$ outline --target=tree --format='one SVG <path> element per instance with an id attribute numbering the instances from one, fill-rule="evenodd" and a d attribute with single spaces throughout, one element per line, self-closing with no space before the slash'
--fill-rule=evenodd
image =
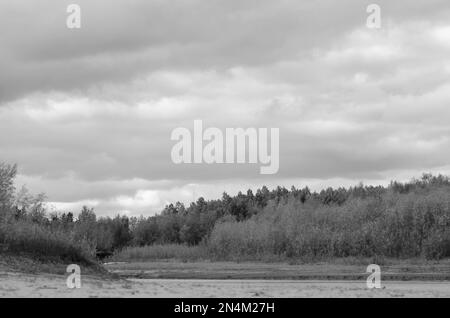
<path id="1" fill-rule="evenodd" d="M 75 236 L 78 241 L 88 244 L 91 249 L 95 250 L 97 244 L 96 227 L 96 216 L 93 208 L 89 208 L 84 205 L 81 212 L 79 215 L 78 219 L 75 224 Z"/>
<path id="2" fill-rule="evenodd" d="M 129 221 L 128 217 L 127 216 L 123 216 L 117 215 L 112 221 L 113 246 L 113 249 L 120 248 L 121 248 L 128 244 L 129 242 L 132 238 L 130 230 Z"/>
<path id="3" fill-rule="evenodd" d="M 6 208 L 10 208 L 13 202 L 15 189 L 14 186 L 14 180 L 16 176 L 17 172 L 17 165 L 9 165 L 4 163 L 0 163 L 0 207 L 3 211 Z"/>

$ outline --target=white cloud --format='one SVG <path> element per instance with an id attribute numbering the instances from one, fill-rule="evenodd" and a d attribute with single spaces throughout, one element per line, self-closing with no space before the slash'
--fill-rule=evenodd
<path id="1" fill-rule="evenodd" d="M 450 47 L 450 25 L 446 25 L 448 26 L 444 26 L 438 27 L 433 30 L 432 31 L 432 36 L 436 39 L 439 44 L 444 46 L 446 47 Z"/>

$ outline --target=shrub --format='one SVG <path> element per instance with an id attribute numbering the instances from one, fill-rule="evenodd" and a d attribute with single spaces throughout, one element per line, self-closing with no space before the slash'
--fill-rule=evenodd
<path id="1" fill-rule="evenodd" d="M 70 262 L 80 262 L 84 264 L 88 264 L 92 263 L 92 253 L 83 242 L 76 243 L 63 232 L 53 231 L 49 228 L 44 226 L 26 221 L 19 221 L 11 223 L 2 223 L 0 226 L 0 243 L 7 245 L 7 253 L 18 254 L 22 254 L 43 259 L 58 259 Z"/>
<path id="2" fill-rule="evenodd" d="M 268 254 L 302 258 L 341 257 L 357 256 L 370 257 L 418 257 L 423 256 L 433 259 L 438 259 L 450 256 L 450 193 L 447 188 L 436 190 L 404 194 L 400 193 L 389 193 L 377 198 L 353 198 L 340 205 L 325 205 L 314 202 L 301 203 L 293 199 L 284 203 L 268 205 L 262 213 L 242 222 L 231 221 L 217 223 L 212 232 L 208 241 L 209 252 L 220 258 L 231 259 L 246 256 L 257 258 Z"/>

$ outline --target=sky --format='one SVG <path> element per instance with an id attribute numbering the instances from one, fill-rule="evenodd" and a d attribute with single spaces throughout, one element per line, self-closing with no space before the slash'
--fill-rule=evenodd
<path id="1" fill-rule="evenodd" d="M 386 184 L 391 180 L 408 180 L 425 172 L 450 174 L 450 2 L 446 0 L 371 1 L 351 0 L 338 1 L 258 0 L 94 0 L 49 1 L 0 0 L 0 161 L 19 164 L 18 187 L 25 185 L 34 193 L 45 192 L 51 209 L 77 212 L 83 204 L 94 207 L 98 215 L 154 215 L 169 203 L 179 201 L 187 203 L 201 196 L 210 199 L 219 198 L 224 191 L 232 194 L 263 186 L 309 186 L 316 190 L 329 186 L 352 186 L 362 181 L 367 184 Z M 261 175 L 256 164 L 174 164 L 171 159 L 171 132 L 178 127 L 192 128 L 195 119 L 203 120 L 203 126 L 223 129 L 237 127 L 280 128 L 280 166 L 277 174 Z M 67 5 L 77 3 L 81 9 L 81 29 L 70 29 L 66 27 Z M 381 29 L 368 29 L 366 8 L 373 2 L 381 7 Z"/>

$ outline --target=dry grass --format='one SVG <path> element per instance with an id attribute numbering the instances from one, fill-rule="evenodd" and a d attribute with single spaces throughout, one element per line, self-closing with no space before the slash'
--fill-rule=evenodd
<path id="1" fill-rule="evenodd" d="M 192 261 L 206 259 L 208 258 L 206 250 L 203 246 L 192 246 L 173 244 L 168 244 L 166 245 L 155 245 L 140 247 L 128 247 L 116 253 L 111 259 L 113 261 L 128 261 L 132 260 L 137 261 L 165 260 L 170 259 L 174 259 L 182 261 Z"/>
<path id="2" fill-rule="evenodd" d="M 66 233 L 59 231 L 53 230 L 46 226 L 26 221 L 17 221 L 13 222 L 5 222 L 0 225 L 0 242 L 2 245 L 2 252 L 11 255 L 21 255 L 43 261 L 55 262 L 62 261 L 73 262 L 88 265 L 92 265 L 95 263 L 90 252 L 80 243 L 74 242 L 72 238 Z"/>

